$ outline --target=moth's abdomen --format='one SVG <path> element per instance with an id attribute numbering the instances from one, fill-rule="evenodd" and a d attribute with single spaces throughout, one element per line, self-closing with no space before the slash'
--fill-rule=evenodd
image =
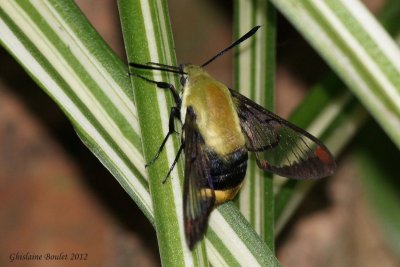
<path id="1" fill-rule="evenodd" d="M 223 157 L 219 156 L 213 152 L 208 153 L 210 165 L 211 182 L 215 191 L 216 201 L 216 205 L 221 204 L 234 198 L 239 190 L 245 176 L 246 172 L 248 156 L 247 150 L 245 148 L 241 148 Z"/>

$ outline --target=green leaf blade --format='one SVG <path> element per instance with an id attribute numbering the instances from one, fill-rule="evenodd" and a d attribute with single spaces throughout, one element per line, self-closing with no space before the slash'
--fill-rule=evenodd
<path id="1" fill-rule="evenodd" d="M 272 1 L 280 11 L 285 14 L 328 63 L 341 77 L 353 92 L 392 138 L 400 148 L 400 91 L 399 76 L 400 72 L 399 63 L 400 53 L 393 41 L 361 3 L 354 1 L 304 1 L 300 2 L 291 0 L 283 1 Z"/>

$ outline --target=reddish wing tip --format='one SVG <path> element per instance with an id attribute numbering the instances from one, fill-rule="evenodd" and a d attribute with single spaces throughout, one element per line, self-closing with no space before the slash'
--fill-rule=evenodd
<path id="1" fill-rule="evenodd" d="M 329 165 L 333 163 L 333 158 L 329 152 L 327 150 L 320 146 L 318 146 L 315 150 L 314 152 L 317 158 L 322 162 Z"/>

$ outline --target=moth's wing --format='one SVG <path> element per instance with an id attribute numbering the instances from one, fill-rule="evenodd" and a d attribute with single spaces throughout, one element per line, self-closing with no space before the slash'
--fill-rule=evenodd
<path id="1" fill-rule="evenodd" d="M 263 169 L 285 177 L 297 179 L 314 178 L 319 178 L 331 175 L 336 170 L 336 164 L 334 158 L 326 147 L 315 137 L 298 127 L 267 110 L 235 91 L 230 89 L 231 96 L 239 116 L 241 127 L 246 137 L 246 146 L 249 151 L 255 152 L 258 166 Z"/>
<path id="2" fill-rule="evenodd" d="M 188 106 L 186 114 L 184 126 L 184 142 L 185 164 L 184 199 L 183 205 L 185 232 L 187 242 L 190 249 L 192 249 L 198 240 L 202 238 L 206 229 L 209 216 L 215 203 L 215 195 L 211 181 L 209 160 L 207 156 L 204 140 L 198 130 L 196 123 L 196 116 L 192 108 Z"/>

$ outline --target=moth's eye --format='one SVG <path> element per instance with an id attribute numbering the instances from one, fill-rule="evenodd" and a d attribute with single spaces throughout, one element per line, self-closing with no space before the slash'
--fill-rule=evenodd
<path id="1" fill-rule="evenodd" d="M 183 76 L 181 76 L 180 81 L 183 87 L 185 85 L 187 81 L 187 77 Z"/>

